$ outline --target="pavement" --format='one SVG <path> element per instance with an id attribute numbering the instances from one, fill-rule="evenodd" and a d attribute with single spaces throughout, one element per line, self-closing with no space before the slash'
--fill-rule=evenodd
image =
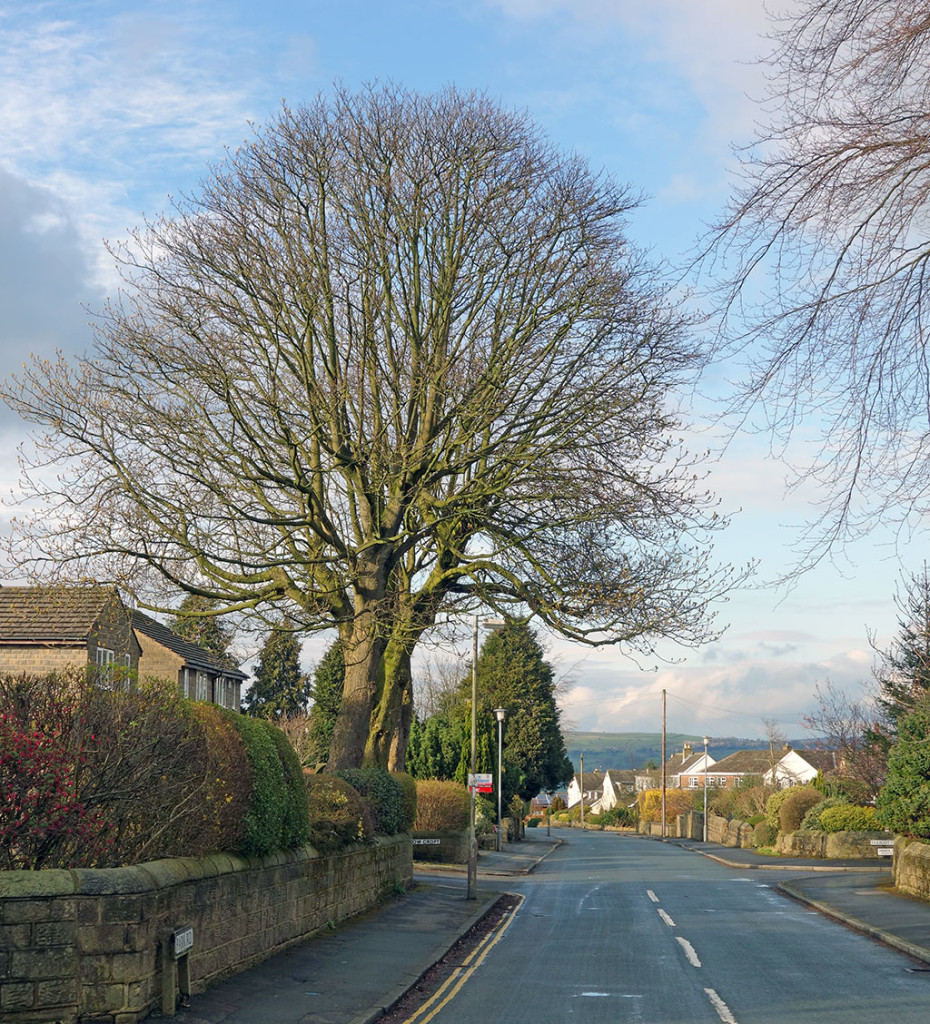
<path id="1" fill-rule="evenodd" d="M 544 829 L 531 829 L 522 842 L 505 845 L 502 851 L 480 851 L 475 900 L 465 900 L 465 867 L 415 863 L 415 885 L 406 895 L 393 897 L 374 909 L 192 997 L 190 1007 L 178 1011 L 178 1024 L 371 1024 L 391 1008 L 465 933 L 487 913 L 513 878 L 529 874 L 573 832 L 554 828 L 548 837 Z M 930 964 L 930 903 L 900 895 L 892 890 L 890 865 L 880 861 L 853 860 L 832 862 L 766 856 L 752 851 L 672 838 L 662 840 L 740 870 L 770 870 L 782 873 L 775 887 L 785 894 L 921 961 Z M 646 837 L 619 835 L 618 841 L 642 840 Z"/>

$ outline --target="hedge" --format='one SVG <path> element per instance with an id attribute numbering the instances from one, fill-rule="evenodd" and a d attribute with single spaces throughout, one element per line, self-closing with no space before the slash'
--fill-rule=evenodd
<path id="1" fill-rule="evenodd" d="M 393 835 L 403 830 L 406 817 L 404 806 L 404 797 L 401 785 L 386 769 L 375 767 L 353 769 L 343 769 L 333 774 L 349 783 L 368 803 L 371 811 L 376 833 L 384 835 Z"/>

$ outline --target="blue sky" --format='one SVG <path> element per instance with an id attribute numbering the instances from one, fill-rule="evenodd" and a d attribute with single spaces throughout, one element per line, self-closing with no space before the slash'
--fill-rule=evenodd
<path id="1" fill-rule="evenodd" d="M 0 374 L 12 373 L 29 353 L 77 352 L 89 345 L 88 315 L 118 283 L 103 238 L 117 243 L 130 227 L 168 207 L 168 196 L 194 191 L 211 164 L 249 135 L 249 124 L 272 117 L 283 99 L 295 105 L 340 81 L 350 87 L 386 78 L 423 91 L 453 83 L 528 110 L 558 145 L 581 154 L 648 197 L 630 223 L 630 236 L 659 258 L 678 260 L 722 208 L 735 162 L 732 147 L 748 141 L 764 85 L 754 57 L 765 50 L 766 17 L 761 0 L 363 0 L 246 3 L 194 0 L 160 3 L 5 0 L 0 15 Z M 871 675 L 867 628 L 885 642 L 897 628 L 893 599 L 902 570 L 887 537 L 877 532 L 852 547 L 838 567 L 827 560 L 790 590 L 756 589 L 735 594 L 719 615 L 731 625 L 721 641 L 694 652 L 664 650 L 676 663 L 638 666 L 609 650 L 590 651 L 553 640 L 550 653 L 564 679 L 562 702 L 566 721 L 577 728 L 619 731 L 659 728 L 660 689 L 668 689 L 669 727 L 680 732 L 764 736 L 768 718 L 795 737 L 817 682 L 828 679 L 856 694 Z M 740 564 L 758 557 L 762 579 L 780 575 L 797 557 L 791 544 L 816 492 L 784 493 L 784 467 L 769 458 L 765 437 L 738 437 L 714 466 L 710 482 L 735 520 L 717 546 L 721 560 Z M 5 494 L 16 486 L 15 447 L 25 429 L 9 412 L 0 411 L 0 487 Z M 919 567 L 925 551 L 915 542 L 902 553 L 908 566 Z M 711 410 L 697 403 L 696 423 Z M 791 454 L 804 461 L 803 442 Z M 703 448 L 714 436 L 695 436 Z M 308 661 L 320 652 L 308 644 Z"/>

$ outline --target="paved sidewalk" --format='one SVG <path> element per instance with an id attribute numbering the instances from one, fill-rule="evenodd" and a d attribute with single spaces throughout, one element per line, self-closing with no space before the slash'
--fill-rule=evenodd
<path id="1" fill-rule="evenodd" d="M 383 1014 L 488 911 L 506 887 L 506 876 L 527 874 L 560 844 L 560 838 L 542 836 L 505 847 L 503 852 L 482 851 L 479 858 L 476 900 L 467 901 L 465 867 L 440 875 L 440 865 L 416 864 L 418 881 L 405 896 L 394 897 L 375 910 L 340 924 L 334 931 L 320 935 L 192 997 L 190 1007 L 179 1011 L 174 1020 L 181 1024 L 370 1024 Z M 152 1013 L 147 1021 L 166 1021 L 170 1019 Z M 427 880 L 420 873 L 431 873 Z"/>

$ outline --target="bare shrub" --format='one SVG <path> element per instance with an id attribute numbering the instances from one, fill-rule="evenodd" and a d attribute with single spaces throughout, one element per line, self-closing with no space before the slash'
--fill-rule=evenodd
<path id="1" fill-rule="evenodd" d="M 414 829 L 418 831 L 452 830 L 456 831 L 468 828 L 470 813 L 470 801 L 467 788 L 460 783 L 433 779 L 431 780 L 417 780 L 417 812 Z"/>

